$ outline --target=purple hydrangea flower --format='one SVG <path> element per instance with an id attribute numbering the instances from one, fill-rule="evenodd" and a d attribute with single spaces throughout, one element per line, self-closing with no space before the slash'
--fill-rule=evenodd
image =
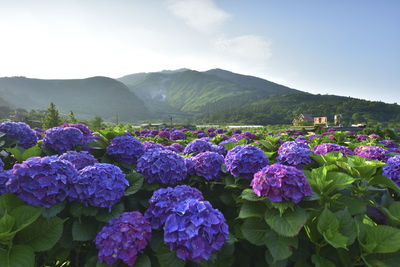
<path id="1" fill-rule="evenodd" d="M 145 148 L 143 144 L 139 140 L 134 137 L 130 136 L 119 136 L 112 139 L 109 146 L 107 148 L 107 153 L 111 156 L 117 160 L 121 161 L 128 164 L 136 164 L 138 160 L 145 152 Z"/>
<path id="2" fill-rule="evenodd" d="M 208 133 L 216 131 L 214 130 L 216 129 L 211 127 L 207 129 L 207 131 Z"/>
<path id="3" fill-rule="evenodd" d="M 145 135 L 149 133 L 149 130 L 145 129 L 143 129 L 139 132 L 143 135 Z"/>
<path id="4" fill-rule="evenodd" d="M 88 144 L 92 141 L 94 140 L 95 136 L 93 136 L 93 133 L 86 125 L 78 123 L 79 124 L 71 124 L 65 123 L 60 126 L 60 127 L 64 128 L 67 127 L 71 127 L 79 129 L 82 132 L 83 136 L 83 142 L 84 144 Z"/>
<path id="5" fill-rule="evenodd" d="M 379 142 L 379 144 L 383 144 L 386 148 L 398 148 L 398 146 L 394 141 L 390 140 L 383 140 Z"/>
<path id="6" fill-rule="evenodd" d="M 174 131 L 170 133 L 170 140 L 184 140 L 185 138 L 185 133 L 179 130 L 174 130 Z"/>
<path id="7" fill-rule="evenodd" d="M 28 159 L 20 164 L 15 164 L 7 184 L 9 191 L 17 195 L 24 201 L 29 204 L 38 206 L 39 205 L 49 208 L 51 204 L 64 201 L 71 191 L 71 182 L 78 177 L 77 171 L 69 161 L 59 159 L 58 156 L 52 156 L 48 157 L 32 157 Z"/>
<path id="8" fill-rule="evenodd" d="M 45 132 L 45 131 L 39 128 L 35 128 L 33 129 L 35 133 L 38 140 L 42 140 L 43 138 L 43 136 L 42 136 Z"/>
<path id="9" fill-rule="evenodd" d="M 225 132 L 227 130 L 220 128 L 219 128 L 215 130 L 216 133 L 221 134 Z"/>
<path id="10" fill-rule="evenodd" d="M 12 170 L 6 170 L 8 171 L 4 171 L 0 172 L 0 196 L 8 192 L 8 186 L 6 185 L 12 174 Z"/>
<path id="11" fill-rule="evenodd" d="M 183 157 L 169 150 L 165 150 L 151 149 L 153 150 L 146 151 L 138 161 L 137 164 L 137 171 L 144 175 L 148 183 L 152 183 L 156 182 L 168 185 L 173 185 L 177 184 L 185 179 L 187 175 L 187 169 L 186 169 Z"/>
<path id="12" fill-rule="evenodd" d="M 268 197 L 271 202 L 282 202 L 282 200 L 290 201 L 296 204 L 300 202 L 303 197 L 312 195 L 312 190 L 303 172 L 291 166 L 282 165 L 277 163 L 270 166 L 267 166 L 258 172 L 254 174 L 254 178 L 251 183 L 254 193 L 260 197 Z"/>
<path id="13" fill-rule="evenodd" d="M 151 129 L 150 132 L 151 135 L 155 136 L 159 134 L 159 131 L 155 129 Z"/>
<path id="14" fill-rule="evenodd" d="M 309 136 L 309 140 L 313 140 L 318 138 L 322 138 L 320 136 L 316 134 L 313 134 Z"/>
<path id="15" fill-rule="evenodd" d="M 214 137 L 218 135 L 214 132 L 209 132 L 208 135 L 210 137 Z"/>
<path id="16" fill-rule="evenodd" d="M 267 157 L 261 149 L 252 145 L 240 145 L 228 151 L 225 160 L 226 170 L 230 172 L 234 177 L 242 176 L 247 179 L 251 179 L 254 173 L 255 173 L 267 165 L 269 162 Z"/>
<path id="17" fill-rule="evenodd" d="M 194 162 L 194 169 L 197 176 L 203 177 L 207 180 L 218 180 L 222 174 L 221 167 L 221 166 L 224 162 L 224 157 L 219 154 L 215 152 L 206 151 L 198 154 L 197 155 L 192 157 L 192 161 Z"/>
<path id="18" fill-rule="evenodd" d="M 185 148 L 183 152 L 184 155 L 192 154 L 195 155 L 202 152 L 209 151 L 213 151 L 212 143 L 206 140 L 201 139 L 197 139 L 192 141 L 185 147 Z"/>
<path id="19" fill-rule="evenodd" d="M 309 147 L 306 143 L 302 143 L 293 141 L 287 141 L 281 145 L 278 151 L 278 155 L 277 159 L 278 163 L 296 167 L 301 169 L 303 165 L 307 165 L 311 163 L 312 161 L 309 155 L 311 151 Z"/>
<path id="20" fill-rule="evenodd" d="M 187 176 L 189 177 L 195 175 L 195 164 L 193 160 L 193 157 L 186 157 L 188 158 L 184 158 L 185 167 L 187 168 Z"/>
<path id="21" fill-rule="evenodd" d="M 359 141 L 363 141 L 367 140 L 368 136 L 368 135 L 359 134 L 358 133 L 357 138 Z"/>
<path id="22" fill-rule="evenodd" d="M 57 152 L 59 155 L 78 146 L 84 144 L 83 136 L 82 132 L 78 129 L 73 127 L 67 127 L 63 128 L 59 127 L 55 127 L 47 130 L 43 140 L 43 146 L 50 148 Z"/>
<path id="23" fill-rule="evenodd" d="M 239 129 L 233 129 L 233 133 L 236 134 L 240 134 L 243 132 Z"/>
<path id="24" fill-rule="evenodd" d="M 197 138 L 202 138 L 207 137 L 207 134 L 203 132 L 201 132 L 197 134 Z"/>
<path id="25" fill-rule="evenodd" d="M 157 229 L 164 225 L 167 218 L 171 213 L 175 205 L 184 201 L 188 199 L 193 199 L 204 200 L 202 193 L 198 189 L 185 185 L 181 185 L 174 188 L 169 187 L 167 188 L 162 188 L 155 191 L 149 201 L 149 207 L 144 214 L 146 218 L 150 220 L 153 229 Z"/>
<path id="26" fill-rule="evenodd" d="M 311 143 L 311 142 L 307 140 L 304 136 L 300 136 L 296 138 L 295 141 L 295 142 L 300 143 L 307 143 L 305 144 Z"/>
<path id="27" fill-rule="evenodd" d="M 94 241 L 98 250 L 98 257 L 100 261 L 112 265 L 120 259 L 129 266 L 133 266 L 137 258 L 138 254 L 142 252 L 150 241 L 151 237 L 151 229 L 150 224 L 146 218 L 138 211 L 133 211 L 131 212 L 124 212 L 120 217 L 110 220 L 101 230 L 97 235 Z"/>
<path id="28" fill-rule="evenodd" d="M 0 132 L 6 133 L 5 138 L 15 139 L 19 141 L 18 145 L 21 147 L 26 148 L 26 149 L 36 145 L 38 139 L 37 138 L 35 131 L 30 128 L 26 123 L 20 122 L 4 122 L 0 124 Z"/>
<path id="29" fill-rule="evenodd" d="M 130 183 L 126 180 L 125 175 L 121 170 L 121 169 L 114 165 L 105 163 L 95 163 L 94 165 L 86 167 L 79 171 L 79 175 L 72 180 L 72 189 L 70 194 L 70 198 L 72 201 L 76 200 L 87 205 L 96 207 L 107 208 L 111 211 L 111 207 L 115 204 L 118 203 L 124 194 L 126 188 Z"/>
<path id="30" fill-rule="evenodd" d="M 166 149 L 163 145 L 155 143 L 156 142 L 150 141 L 147 141 L 143 142 L 143 143 L 145 150 L 146 151 L 150 149 Z"/>
<path id="31" fill-rule="evenodd" d="M 87 166 L 93 165 L 96 163 L 98 163 L 97 159 L 86 151 L 76 152 L 78 151 L 68 151 L 60 156 L 59 158 L 63 160 L 66 160 L 72 163 L 73 166 L 78 170 L 80 170 Z"/>
<path id="32" fill-rule="evenodd" d="M 368 146 L 370 147 L 366 147 L 363 149 L 357 150 L 356 155 L 360 156 L 361 157 L 373 160 L 386 161 L 387 159 L 387 150 L 384 149 L 380 147 L 374 146 Z"/>
<path id="33" fill-rule="evenodd" d="M 184 151 L 185 147 L 178 143 L 174 143 L 169 146 L 174 149 L 175 149 L 177 153 L 182 153 Z"/>
<path id="34" fill-rule="evenodd" d="M 340 152 L 344 155 L 354 155 L 353 150 L 352 152 L 349 148 L 342 146 L 340 146 L 334 143 L 321 143 L 323 144 L 316 145 L 312 150 L 313 153 L 318 154 L 326 155 L 327 153 L 334 152 Z"/>
<path id="35" fill-rule="evenodd" d="M 387 160 L 387 164 L 384 166 L 383 167 L 383 175 L 392 180 L 400 187 L 400 155 L 397 155 L 392 157 Z"/>
<path id="36" fill-rule="evenodd" d="M 183 260 L 189 260 L 199 262 L 202 260 L 208 260 L 213 252 L 221 249 L 227 239 L 229 234 L 228 230 L 228 226 L 222 213 L 218 210 L 213 208 L 209 202 L 196 199 L 190 199 L 179 203 L 175 206 L 173 211 L 167 218 L 163 228 L 164 232 L 164 242 L 169 245 L 171 250 L 176 250 L 177 257 Z"/>
<path id="37" fill-rule="evenodd" d="M 0 157 L 0 172 L 3 172 L 4 170 L 4 164 L 2 160 L 1 159 Z"/>
<path id="38" fill-rule="evenodd" d="M 170 137 L 170 132 L 167 130 L 163 130 L 159 132 L 158 135 L 160 138 L 169 139 Z"/>

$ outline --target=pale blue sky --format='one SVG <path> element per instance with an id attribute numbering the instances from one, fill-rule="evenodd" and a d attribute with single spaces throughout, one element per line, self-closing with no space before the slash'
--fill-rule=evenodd
<path id="1" fill-rule="evenodd" d="M 149 0 L 145 1 L 125 0 L 0 0 L 0 76 L 23 76 L 39 78 L 79 78 L 102 75 L 116 78 L 130 73 L 156 71 L 184 67 L 202 71 L 213 68 L 221 68 L 240 73 L 257 76 L 295 88 L 313 93 L 334 94 L 400 104 L 400 1 L 378 0 L 245 0 Z"/>

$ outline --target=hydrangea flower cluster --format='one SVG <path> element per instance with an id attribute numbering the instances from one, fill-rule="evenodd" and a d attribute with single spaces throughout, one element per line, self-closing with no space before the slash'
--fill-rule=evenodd
<path id="1" fill-rule="evenodd" d="M 174 143 L 170 145 L 170 149 L 171 148 L 175 149 L 177 153 L 182 153 L 184 151 L 185 147 L 178 143 Z"/>
<path id="2" fill-rule="evenodd" d="M 119 161 L 129 164 L 136 164 L 138 160 L 145 152 L 145 148 L 143 144 L 139 140 L 134 137 L 130 136 L 117 136 L 111 140 L 110 144 L 107 148 L 107 153 L 114 158 Z"/>
<path id="3" fill-rule="evenodd" d="M 387 148 L 389 152 L 393 152 L 395 153 L 399 152 L 399 147 L 394 141 L 390 140 L 383 140 L 380 142 L 379 143 L 384 145 L 385 147 L 386 148 Z"/>
<path id="4" fill-rule="evenodd" d="M 144 175 L 148 183 L 152 183 L 157 182 L 163 184 L 169 185 L 173 185 L 177 184 L 186 178 L 187 174 L 187 170 L 185 166 L 184 159 L 179 155 L 172 151 L 168 150 L 151 149 L 151 150 L 146 151 L 138 161 L 137 164 L 137 171 Z"/>
<path id="5" fill-rule="evenodd" d="M 79 129 L 82 132 L 83 136 L 83 142 L 84 144 L 88 144 L 95 138 L 93 135 L 93 133 L 86 125 L 82 124 L 72 124 L 65 123 L 59 127 L 65 128 L 66 127 L 71 127 Z"/>
<path id="6" fill-rule="evenodd" d="M 84 144 L 83 136 L 82 132 L 78 129 L 73 127 L 67 127 L 63 128 L 59 127 L 55 127 L 47 130 L 43 140 L 43 146 L 50 148 L 57 152 L 59 155 L 78 146 Z"/>
<path id="7" fill-rule="evenodd" d="M 39 128 L 35 128 L 33 129 L 35 133 L 38 140 L 42 140 L 43 138 L 43 136 L 42 136 L 45 132 L 45 131 Z"/>
<path id="8" fill-rule="evenodd" d="M 304 136 L 300 136 L 296 138 L 295 141 L 295 142 L 300 143 L 307 143 L 305 144 L 311 143 L 311 142 L 307 140 Z"/>
<path id="9" fill-rule="evenodd" d="M 184 158 L 184 162 L 185 166 L 187 169 L 187 176 L 189 177 L 195 175 L 195 162 L 193 161 L 193 157 L 186 157 L 188 158 Z"/>
<path id="10" fill-rule="evenodd" d="M 309 155 L 311 151 L 308 145 L 309 144 L 293 141 L 287 141 L 281 145 L 278 151 L 278 155 L 277 159 L 278 163 L 296 167 L 297 168 L 302 169 L 302 164 L 307 165 L 311 163 L 312 161 Z"/>
<path id="11" fill-rule="evenodd" d="M 387 159 L 387 150 L 377 146 L 370 146 L 359 150 L 355 150 L 357 155 L 361 157 L 373 160 L 386 161 Z"/>
<path id="12" fill-rule="evenodd" d="M 348 148 L 344 146 L 340 146 L 334 143 L 321 143 L 323 144 L 316 145 L 312 150 L 313 153 L 318 154 L 326 155 L 327 153 L 334 152 L 340 152 L 344 155 L 354 155 L 353 151 L 352 151 Z"/>
<path id="13" fill-rule="evenodd" d="M 261 149 L 252 145 L 240 145 L 228 151 L 225 160 L 226 170 L 230 172 L 234 177 L 242 176 L 247 179 L 251 179 L 254 173 L 255 173 L 267 165 L 269 162 L 267 157 Z"/>
<path id="14" fill-rule="evenodd" d="M 243 132 L 239 129 L 233 129 L 233 133 L 236 134 L 240 134 Z"/>
<path id="15" fill-rule="evenodd" d="M 69 161 L 75 168 L 75 169 L 80 170 L 87 166 L 93 165 L 96 163 L 98 163 L 97 159 L 86 151 L 76 152 L 78 151 L 68 151 L 59 157 L 60 159 Z"/>
<path id="16" fill-rule="evenodd" d="M 177 257 L 183 260 L 190 260 L 196 262 L 203 260 L 208 260 L 213 252 L 221 249 L 227 239 L 229 234 L 228 230 L 228 226 L 222 213 L 218 210 L 213 208 L 209 202 L 196 199 L 189 199 L 183 202 L 177 203 L 173 211 L 167 218 L 163 228 L 164 232 L 164 242 L 169 245 L 171 250 L 176 250 Z"/>
<path id="17" fill-rule="evenodd" d="M 163 145 L 155 143 L 156 142 L 150 141 L 147 141 L 143 142 L 143 143 L 145 150 L 146 151 L 150 149 L 166 149 Z"/>
<path id="18" fill-rule="evenodd" d="M 382 138 L 378 135 L 374 133 L 372 134 L 371 134 L 367 137 L 370 139 L 380 139 Z"/>
<path id="19" fill-rule="evenodd" d="M 179 130 L 175 130 L 171 132 L 170 135 L 170 140 L 184 140 L 185 138 L 185 133 Z"/>
<path id="20" fill-rule="evenodd" d="M 72 180 L 72 189 L 70 194 L 70 198 L 72 201 L 76 200 L 87 205 L 103 208 L 108 208 L 111 212 L 111 208 L 114 204 L 118 203 L 124 194 L 126 188 L 129 184 L 120 168 L 114 165 L 105 163 L 95 163 L 94 165 L 86 167 L 79 171 L 79 175 Z"/>
<path id="21" fill-rule="evenodd" d="M 214 137 L 218 135 L 214 132 L 209 132 L 208 135 L 210 137 Z"/>
<path id="22" fill-rule="evenodd" d="M 387 160 L 387 164 L 384 166 L 383 167 L 383 175 L 392 180 L 399 186 L 400 186 L 400 155 L 397 155 L 392 157 Z"/>
<path id="23" fill-rule="evenodd" d="M 201 132 L 197 134 L 197 138 L 202 138 L 207 137 L 207 134 L 203 132 Z"/>
<path id="24" fill-rule="evenodd" d="M 20 164 L 15 164 L 7 184 L 9 191 L 19 196 L 22 200 L 31 205 L 42 206 L 49 208 L 51 204 L 63 201 L 70 194 L 71 184 L 78 176 L 77 170 L 72 165 L 69 161 L 59 159 L 58 156 L 52 156 L 48 157 L 32 157 L 28 159 Z"/>
<path id="25" fill-rule="evenodd" d="M 358 133 L 357 138 L 359 141 L 364 141 L 368 139 L 368 135 L 359 134 Z"/>
<path id="26" fill-rule="evenodd" d="M 163 130 L 159 132 L 158 135 L 159 137 L 165 139 L 169 139 L 170 137 L 170 132 L 167 130 Z"/>
<path id="27" fill-rule="evenodd" d="M 167 218 L 173 210 L 174 206 L 178 203 L 182 202 L 188 199 L 193 199 L 204 200 L 202 193 L 198 189 L 185 185 L 181 185 L 174 188 L 169 187 L 167 188 L 162 188 L 155 191 L 149 201 L 149 207 L 146 211 L 144 215 L 151 223 L 152 229 L 157 229 L 163 226 Z"/>
<path id="28" fill-rule="evenodd" d="M 0 172 L 0 196 L 8 192 L 8 188 L 6 184 L 10 178 L 10 177 L 12 174 L 12 170 L 6 170 L 8 171 L 4 171 Z"/>
<path id="29" fill-rule="evenodd" d="M 129 266 L 133 266 L 137 258 L 138 254 L 142 252 L 150 241 L 151 237 L 151 229 L 150 224 L 144 216 L 139 211 L 133 211 L 131 212 L 124 212 L 120 217 L 110 220 L 101 230 L 97 235 L 94 241 L 98 250 L 98 257 L 100 261 L 112 265 L 120 259 Z"/>
<path id="30" fill-rule="evenodd" d="M 296 204 L 300 202 L 303 197 L 312 195 L 312 190 L 304 174 L 299 170 L 294 167 L 283 165 L 277 163 L 272 165 L 264 167 L 262 170 L 254 174 L 254 178 L 251 183 L 254 193 L 260 197 L 268 197 L 271 202 L 282 202 L 282 200 L 290 201 Z"/>
<path id="31" fill-rule="evenodd" d="M 0 124 L 0 132 L 6 133 L 5 138 L 15 139 L 19 141 L 18 145 L 26 149 L 36 145 L 38 139 L 37 138 L 35 131 L 32 130 L 26 123 L 20 122 L 4 122 Z"/>
<path id="32" fill-rule="evenodd" d="M 184 155 L 192 154 L 195 155 L 199 153 L 207 151 L 211 151 L 213 150 L 212 143 L 207 140 L 201 139 L 196 139 L 188 143 L 183 152 Z"/>
<path id="33" fill-rule="evenodd" d="M 2 160 L 1 159 L 0 157 L 0 172 L 3 172 L 4 170 L 4 164 Z"/>
<path id="34" fill-rule="evenodd" d="M 198 154 L 197 155 L 192 157 L 192 160 L 194 164 L 194 170 L 197 176 L 203 177 L 207 180 L 218 180 L 222 174 L 221 167 L 221 166 L 224 162 L 224 157 L 219 154 L 215 152 L 206 151 Z"/>

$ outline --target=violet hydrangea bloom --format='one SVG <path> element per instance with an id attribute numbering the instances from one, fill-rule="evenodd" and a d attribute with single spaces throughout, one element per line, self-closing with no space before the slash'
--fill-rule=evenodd
<path id="1" fill-rule="evenodd" d="M 43 138 L 43 136 L 42 136 L 45 132 L 45 131 L 39 128 L 35 128 L 33 129 L 36 135 L 38 140 L 42 140 Z"/>
<path id="2" fill-rule="evenodd" d="M 187 175 L 188 177 L 192 176 L 196 174 L 195 169 L 195 164 L 193 158 L 194 157 L 186 157 L 188 158 L 184 158 L 184 162 L 185 166 L 187 169 Z"/>
<path id="3" fill-rule="evenodd" d="M 174 143 L 169 146 L 174 149 L 175 149 L 177 153 L 182 153 L 184 150 L 186 148 L 182 145 L 178 143 Z"/>
<path id="4" fill-rule="evenodd" d="M 10 170 L 0 172 L 0 196 L 8 192 L 8 189 L 7 185 L 6 185 L 12 174 L 12 169 Z"/>
<path id="5" fill-rule="evenodd" d="M 43 206 L 48 208 L 53 204 L 64 201 L 71 191 L 71 183 L 79 176 L 76 170 L 69 161 L 59 159 L 58 156 L 50 156 L 48 157 L 32 157 L 28 159 L 20 164 L 15 164 L 7 184 L 9 191 L 15 194 L 24 201 L 29 204 L 37 206 Z"/>
<path id="6" fill-rule="evenodd" d="M 107 208 L 111 211 L 111 207 L 115 204 L 118 203 L 124 194 L 126 188 L 129 184 L 120 168 L 114 165 L 105 163 L 95 163 L 94 165 L 86 167 L 79 171 L 79 174 L 76 178 L 72 179 L 72 189 L 70 193 L 70 197 L 71 201 L 76 200 L 80 202 L 94 207 Z"/>
<path id="7" fill-rule="evenodd" d="M 169 130 L 163 130 L 159 132 L 158 135 L 159 137 L 164 139 L 168 139 L 170 138 L 170 134 Z"/>
<path id="8" fill-rule="evenodd" d="M 358 150 L 355 150 L 357 155 L 361 157 L 373 160 L 386 161 L 387 159 L 387 150 L 377 146 L 367 146 L 362 149 Z"/>
<path id="9" fill-rule="evenodd" d="M 67 127 L 63 128 L 59 127 L 55 127 L 47 130 L 43 140 L 43 146 L 50 148 L 57 152 L 59 155 L 78 146 L 83 145 L 84 141 L 83 140 L 83 136 L 82 132 L 78 129 L 73 127 Z"/>
<path id="10" fill-rule="evenodd" d="M 203 177 L 207 180 L 218 180 L 221 176 L 222 175 L 221 166 L 224 162 L 224 157 L 219 154 L 215 152 L 206 151 L 198 154 L 197 155 L 192 157 L 192 161 L 194 162 L 194 169 L 197 176 Z"/>
<path id="11" fill-rule="evenodd" d="M 184 162 L 184 158 L 172 151 L 168 150 L 151 149 L 145 152 L 139 159 L 137 163 L 137 171 L 144 175 L 148 183 L 152 183 L 157 182 L 163 184 L 169 185 L 173 185 L 177 184 L 185 179 L 187 175 L 187 170 Z"/>
<path id="12" fill-rule="evenodd" d="M 128 164 L 136 164 L 138 159 L 144 154 L 145 148 L 143 144 L 139 140 L 132 136 L 117 136 L 111 140 L 110 144 L 107 148 L 107 153 L 111 156 L 117 160 L 121 161 Z"/>
<path id="13" fill-rule="evenodd" d="M 26 149 L 36 145 L 38 139 L 37 138 L 35 131 L 32 130 L 26 123 L 20 122 L 4 122 L 0 124 L 0 132 L 6 133 L 5 138 L 15 139 L 19 141 L 18 145 Z"/>
<path id="14" fill-rule="evenodd" d="M 155 191 L 152 196 L 149 200 L 149 207 L 143 215 L 151 222 L 152 229 L 157 229 L 163 226 L 167 218 L 171 213 L 175 205 L 184 201 L 188 199 L 193 199 L 204 200 L 202 193 L 198 189 L 185 185 L 181 185 L 173 188 L 169 187 L 167 188 L 162 188 Z"/>
<path id="15" fill-rule="evenodd" d="M 383 140 L 379 142 L 379 143 L 384 145 L 386 149 L 388 149 L 389 152 L 393 152 L 395 153 L 399 152 L 399 147 L 394 141 L 390 140 Z"/>
<path id="16" fill-rule="evenodd" d="M 340 152 L 344 155 L 354 155 L 353 151 L 352 151 L 348 148 L 347 147 L 338 145 L 334 143 L 323 143 L 313 147 L 312 152 L 316 154 L 320 154 L 325 155 L 328 153 L 333 152 Z"/>
<path id="17" fill-rule="evenodd" d="M 98 250 L 98 257 L 100 261 L 112 265 L 120 259 L 129 266 L 133 266 L 139 254 L 145 249 L 151 238 L 151 229 L 150 224 L 144 216 L 139 211 L 133 211 L 131 212 L 125 212 L 120 216 L 109 221 L 101 230 L 97 235 L 94 241 Z"/>
<path id="18" fill-rule="evenodd" d="M 209 202 L 196 199 L 190 199 L 179 203 L 175 206 L 173 211 L 167 218 L 163 228 L 164 232 L 164 242 L 169 245 L 171 250 L 176 250 L 177 257 L 183 260 L 190 260 L 196 262 L 203 260 L 208 260 L 213 252 L 221 249 L 227 239 L 229 234 L 228 230 L 228 226 L 222 213 L 218 210 L 213 208 Z"/>
<path id="19" fill-rule="evenodd" d="M 4 170 L 4 164 L 2 160 L 1 159 L 0 157 L 0 172 L 3 172 Z"/>
<path id="20" fill-rule="evenodd" d="M 309 136 L 309 140 L 313 140 L 317 138 L 322 138 L 320 136 L 316 134 L 313 134 Z"/>
<path id="21" fill-rule="evenodd" d="M 147 141 L 143 142 L 143 143 L 145 150 L 146 151 L 150 149 L 166 149 L 163 145 L 155 143 L 156 142 L 150 141 Z"/>
<path id="22" fill-rule="evenodd" d="M 170 135 L 170 140 L 184 140 L 185 138 L 185 133 L 179 130 L 175 130 L 171 132 Z"/>
<path id="23" fill-rule="evenodd" d="M 278 155 L 277 159 L 278 163 L 286 165 L 293 166 L 297 168 L 302 169 L 302 165 L 307 165 L 311 163 L 312 161 L 309 155 L 311 151 L 309 147 L 306 143 L 302 143 L 293 141 L 287 141 L 281 145 L 278 151 Z"/>
<path id="24" fill-rule="evenodd" d="M 269 162 L 267 157 L 261 149 L 255 146 L 251 145 L 240 145 L 228 151 L 225 160 L 226 170 L 230 172 L 234 177 L 238 177 L 241 175 L 247 179 L 251 179 L 254 173 L 255 173 L 267 165 Z"/>
<path id="25" fill-rule="evenodd" d="M 78 170 L 80 170 L 87 166 L 93 165 L 96 163 L 98 163 L 97 159 L 86 151 L 76 152 L 78 151 L 68 151 L 60 156 L 59 158 L 63 160 L 66 160 L 72 163 L 73 166 Z"/>
<path id="26" fill-rule="evenodd" d="M 83 143 L 85 144 L 89 144 L 93 139 L 94 141 L 95 136 L 93 136 L 93 133 L 86 125 L 78 123 L 79 124 L 71 124 L 65 123 L 60 126 L 60 127 L 64 128 L 67 127 L 71 127 L 79 129 L 82 132 L 83 136 Z"/>
<path id="27" fill-rule="evenodd" d="M 384 166 L 383 167 L 383 175 L 392 180 L 400 187 L 400 155 L 397 155 L 392 157 L 387 160 L 387 164 Z"/>
<path id="28" fill-rule="evenodd" d="M 359 141 L 363 141 L 367 140 L 368 136 L 368 135 L 359 134 L 358 133 L 357 138 Z"/>
<path id="29" fill-rule="evenodd" d="M 188 143 L 183 152 L 184 155 L 192 154 L 195 155 L 202 152 L 209 151 L 213 151 L 213 144 L 210 142 L 206 140 L 202 139 L 197 139 Z"/>
<path id="30" fill-rule="evenodd" d="M 299 170 L 294 167 L 283 165 L 277 163 L 272 165 L 264 167 L 262 170 L 254 174 L 254 177 L 250 185 L 252 186 L 254 193 L 260 197 L 268 197 L 271 202 L 282 202 L 282 200 L 290 201 L 296 204 L 300 202 L 303 197 L 312 195 L 312 190 L 304 174 Z"/>

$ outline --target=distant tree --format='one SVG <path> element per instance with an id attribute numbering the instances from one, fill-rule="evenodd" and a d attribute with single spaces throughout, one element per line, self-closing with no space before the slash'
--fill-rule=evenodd
<path id="1" fill-rule="evenodd" d="M 103 123 L 103 119 L 99 116 L 94 117 L 90 122 L 91 129 L 96 131 L 101 129 L 101 127 L 102 129 L 104 125 Z"/>
<path id="2" fill-rule="evenodd" d="M 68 115 L 68 120 L 69 122 L 74 124 L 77 123 L 77 119 L 76 119 L 72 110 L 71 110 Z"/>
<path id="3" fill-rule="evenodd" d="M 59 115 L 59 113 L 54 103 L 52 102 L 50 102 L 50 104 L 47 110 L 46 109 L 46 114 L 44 118 L 42 120 L 42 127 L 43 129 L 47 129 L 58 126 L 60 125 L 62 121 Z"/>

